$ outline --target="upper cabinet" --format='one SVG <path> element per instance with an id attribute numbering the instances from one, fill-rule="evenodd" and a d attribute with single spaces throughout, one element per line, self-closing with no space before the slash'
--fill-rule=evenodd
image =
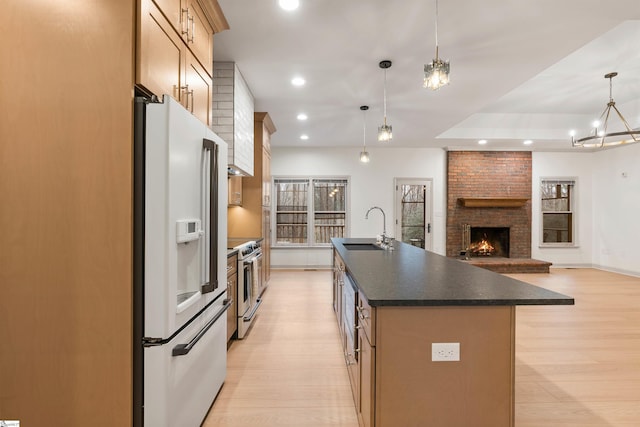
<path id="1" fill-rule="evenodd" d="M 230 173 L 246 176 L 254 176 L 254 98 L 237 65 L 233 62 L 215 61 L 213 65 L 214 72 L 213 79 L 215 98 L 212 128 L 228 145 L 228 165 Z"/>
<path id="2" fill-rule="evenodd" d="M 271 207 L 271 169 L 270 165 L 271 161 L 271 142 L 270 144 L 271 136 L 276 130 L 275 126 L 268 113 L 264 112 L 256 112 L 254 124 L 255 144 L 260 146 L 255 148 L 254 155 L 262 157 L 261 162 L 262 191 L 261 196 L 261 203 L 263 207 Z M 256 165 L 259 163 L 256 160 Z"/>
<path id="3" fill-rule="evenodd" d="M 207 125 L 212 125 L 212 116 L 213 34 L 229 28 L 217 2 L 213 0 L 138 0 L 138 21 L 136 67 L 136 84 L 150 94 L 160 97 L 164 94 L 171 96 L 177 100 Z"/>

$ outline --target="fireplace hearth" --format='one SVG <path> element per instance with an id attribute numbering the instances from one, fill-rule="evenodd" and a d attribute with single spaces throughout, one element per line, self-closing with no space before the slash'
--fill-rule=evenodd
<path id="1" fill-rule="evenodd" d="M 510 257 L 509 245 L 510 241 L 510 227 L 476 227 L 465 224 L 463 227 L 463 237 L 464 247 L 463 249 L 466 253 L 467 257 L 502 257 L 506 258 Z"/>

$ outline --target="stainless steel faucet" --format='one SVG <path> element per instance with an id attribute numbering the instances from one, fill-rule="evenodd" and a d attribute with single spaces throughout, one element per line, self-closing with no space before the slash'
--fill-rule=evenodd
<path id="1" fill-rule="evenodd" d="M 386 237 L 386 216 L 384 212 L 381 207 L 373 206 L 375 207 L 371 207 L 367 212 L 365 216 L 365 219 L 369 219 L 368 218 L 369 213 L 373 210 L 380 210 L 383 216 L 383 236 Z"/>

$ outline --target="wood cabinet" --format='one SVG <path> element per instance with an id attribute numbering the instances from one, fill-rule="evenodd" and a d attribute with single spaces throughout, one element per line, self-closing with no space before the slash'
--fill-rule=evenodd
<path id="1" fill-rule="evenodd" d="M 164 94 L 168 94 L 177 100 L 203 122 L 210 126 L 212 121 L 212 83 L 213 33 L 228 28 L 225 17 L 214 19 L 217 3 L 212 3 L 208 0 L 139 0 L 139 23 L 137 37 L 137 51 L 136 84 L 148 93 L 160 97 Z"/>
<path id="2" fill-rule="evenodd" d="M 35 2 L 15 1 L 4 3 L 0 23 L 3 33 L 17 35 L 3 40 L 3 79 L 12 83 L 3 87 L 0 183 L 3 204 L 0 226 L 4 240 L 0 266 L 0 390 L 0 419 L 15 419 L 25 426 L 63 425 L 69 427 L 132 426 L 134 413 L 136 359 L 131 355 L 141 342 L 134 342 L 133 281 L 140 272 L 134 258 L 134 195 L 133 146 L 134 123 L 133 98 L 136 76 L 143 73 L 164 88 L 179 87 L 186 55 L 175 32 L 149 0 L 97 0 L 89 2 L 67 1 Z M 144 42 L 139 36 L 142 9 L 148 29 Z M 143 71 L 135 58 L 144 55 L 147 59 Z M 59 101 L 64 91 L 64 105 Z"/>
<path id="3" fill-rule="evenodd" d="M 264 289 L 270 279 L 270 267 L 271 263 L 270 259 L 271 249 L 271 209 L 267 207 L 262 207 L 263 233 L 263 240 L 261 244 L 261 247 L 263 251 L 262 285 Z"/>
<path id="4" fill-rule="evenodd" d="M 254 175 L 260 179 L 260 184 L 261 190 L 260 199 L 262 207 L 262 236 L 264 240 L 262 244 L 262 249 L 264 256 L 263 281 L 265 288 L 270 278 L 271 227 L 271 170 L 270 137 L 277 130 L 267 112 L 258 112 L 254 114 L 254 157 L 257 163 L 259 158 L 261 165 L 254 165 Z"/>
<path id="5" fill-rule="evenodd" d="M 369 337 L 363 332 L 358 335 L 358 350 L 359 397 L 357 404 L 357 412 L 360 425 L 366 427 L 370 427 L 374 425 L 375 380 L 375 348 L 371 343 Z"/>
<path id="6" fill-rule="evenodd" d="M 254 116 L 254 175 L 250 177 L 242 177 L 242 208 L 230 207 L 228 211 L 228 234 L 230 238 L 263 238 L 261 245 L 263 256 L 262 281 L 265 288 L 270 278 L 271 226 L 271 195 L 270 138 L 276 129 L 268 113 L 264 112 L 256 112 Z"/>
<path id="7" fill-rule="evenodd" d="M 274 133 L 265 127 L 263 130 L 262 157 L 262 205 L 265 207 L 270 207 L 271 203 L 271 169 L 270 134 Z"/>
<path id="8" fill-rule="evenodd" d="M 237 331 L 237 281 L 238 273 L 237 275 L 238 255 L 233 255 L 227 258 L 227 298 L 232 299 L 233 302 L 227 311 L 227 341 L 228 343 Z"/>
<path id="9" fill-rule="evenodd" d="M 334 252 L 333 261 L 333 288 L 332 292 L 333 300 L 333 307 L 340 329 L 342 328 L 342 296 L 343 276 L 345 269 L 344 264 L 339 256 Z"/>
<path id="10" fill-rule="evenodd" d="M 214 32 L 213 27 L 208 18 L 205 10 L 198 0 L 154 0 L 154 2 L 163 13 L 169 23 L 175 31 L 205 66 L 207 64 L 212 64 L 213 44 L 213 36 Z"/>
<path id="11" fill-rule="evenodd" d="M 370 338 L 375 331 L 375 311 L 360 294 L 347 276 L 344 261 L 334 252 L 334 261 L 333 306 L 336 313 L 340 330 L 344 356 L 352 392 L 360 426 L 367 427 L 374 426 L 375 394 L 375 339 Z"/>
<path id="12" fill-rule="evenodd" d="M 2 198 L 0 221 L 2 240 L 0 266 L 0 420 L 19 420 L 21 426 L 48 426 L 85 427 L 130 426 L 132 418 L 133 344 L 132 284 L 134 275 L 132 234 L 133 224 L 133 73 L 135 8 L 130 0 L 97 0 L 89 2 L 41 2 L 17 1 L 3 2 L 0 20 L 3 59 L 2 74 L 3 83 L 0 126 L 0 191 Z"/>
<path id="13" fill-rule="evenodd" d="M 342 290 L 349 286 L 348 266 L 334 250 L 333 293 L 333 305 L 340 326 L 346 366 L 350 380 L 360 427 L 388 427 L 418 425 L 451 426 L 483 425 L 508 427 L 514 424 L 515 306 L 370 306 L 364 294 L 356 290 L 355 302 Z M 432 343 L 459 342 L 462 350 L 459 362 L 432 362 L 431 357 Z M 355 335 L 356 349 L 352 348 L 349 326 L 350 309 L 355 312 Z"/>

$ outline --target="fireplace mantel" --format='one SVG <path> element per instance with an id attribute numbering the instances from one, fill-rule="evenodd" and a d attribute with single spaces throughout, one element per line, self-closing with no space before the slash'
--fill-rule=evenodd
<path id="1" fill-rule="evenodd" d="M 529 200 L 529 198 L 486 198 L 458 198 L 458 201 L 462 206 L 472 208 L 514 208 L 523 207 Z"/>

